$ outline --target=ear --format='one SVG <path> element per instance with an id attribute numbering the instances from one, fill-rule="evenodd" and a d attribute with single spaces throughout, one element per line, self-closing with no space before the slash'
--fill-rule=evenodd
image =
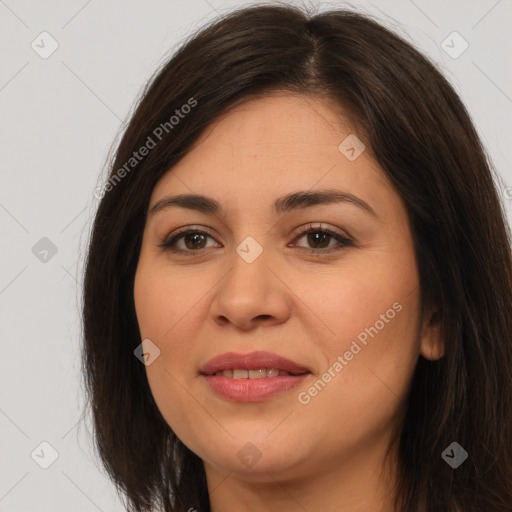
<path id="1" fill-rule="evenodd" d="M 445 343 L 441 336 L 440 330 L 441 326 L 441 316 L 437 309 L 429 313 L 424 320 L 420 336 L 420 354 L 425 358 L 432 361 L 437 360 L 444 356 L 445 350 Z"/>

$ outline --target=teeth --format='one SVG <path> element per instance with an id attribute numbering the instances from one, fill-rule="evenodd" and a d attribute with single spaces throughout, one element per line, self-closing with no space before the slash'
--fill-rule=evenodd
<path id="1" fill-rule="evenodd" d="M 258 369 L 254 370 L 249 370 L 248 375 L 249 378 L 251 379 L 255 379 L 264 378 L 267 376 L 267 372 L 266 369 Z"/>
<path id="2" fill-rule="evenodd" d="M 260 369 L 249 370 L 243 369 L 230 369 L 219 371 L 214 374 L 217 376 L 222 376 L 235 379 L 251 379 L 270 378 L 280 376 L 285 376 L 292 375 L 286 371 L 273 368 L 262 368 Z"/>

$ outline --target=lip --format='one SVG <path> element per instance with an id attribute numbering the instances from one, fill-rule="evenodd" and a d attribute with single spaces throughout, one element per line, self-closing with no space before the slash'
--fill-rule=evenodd
<path id="1" fill-rule="evenodd" d="M 218 371 L 230 369 L 240 369 L 253 370 L 263 368 L 274 368 L 292 373 L 300 373 L 311 372 L 308 368 L 298 364 L 291 360 L 270 352 L 259 351 L 244 354 L 232 352 L 222 354 L 211 359 L 204 365 L 198 372 L 204 375 L 212 375 Z"/>
<path id="2" fill-rule="evenodd" d="M 200 370 L 201 377 L 205 380 L 211 390 L 223 398 L 237 402 L 258 402 L 266 400 L 301 384 L 312 373 L 309 369 L 284 357 L 268 352 L 255 352 L 244 354 L 230 352 L 218 356 L 208 361 Z M 240 369 L 253 370 L 261 368 L 274 368 L 297 374 L 253 379 L 236 379 L 215 375 L 216 372 L 228 369 Z"/>

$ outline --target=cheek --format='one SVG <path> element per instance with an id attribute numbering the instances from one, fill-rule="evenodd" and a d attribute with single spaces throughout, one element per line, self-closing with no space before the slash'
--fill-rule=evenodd
<path id="1" fill-rule="evenodd" d="M 404 250 L 400 256 L 390 251 L 388 258 L 382 258 L 382 252 L 374 255 L 381 257 L 379 264 L 374 264 L 368 259 L 363 266 L 342 269 L 328 278 L 324 276 L 316 281 L 316 288 L 309 279 L 302 290 L 309 289 L 307 305 L 322 321 L 324 336 L 311 334 L 323 356 L 320 379 L 302 395 L 303 402 L 310 400 L 309 406 L 319 416 L 327 411 L 337 420 L 333 422 L 351 429 L 350 422 L 354 421 L 364 428 L 386 424 L 396 412 L 401 400 L 406 394 L 419 353 L 419 341 L 417 335 L 419 316 L 419 287 L 417 271 L 413 254 Z M 333 404 L 340 404 L 340 408 L 333 408 Z M 348 432 L 343 427 L 340 432 Z"/>
<path id="2" fill-rule="evenodd" d="M 417 360 L 419 347 L 416 341 L 416 324 L 417 312 L 416 301 L 390 292 L 385 298 L 366 300 L 364 309 L 358 308 L 360 297 L 347 296 L 346 309 L 331 316 L 331 327 L 335 332 L 326 343 L 322 340 L 321 349 L 325 357 L 325 363 L 315 381 L 297 397 L 302 418 L 311 418 L 303 421 L 311 423 L 310 442 L 317 443 L 319 438 L 328 437 L 332 446 L 337 446 L 342 453 L 366 449 L 374 441 L 389 432 L 390 426 L 399 418 L 402 402 L 406 395 Z M 325 418 L 327 422 L 320 426 L 312 418 Z M 330 452 L 326 448 L 325 457 Z"/>
<path id="3" fill-rule="evenodd" d="M 172 272 L 169 268 L 150 265 L 141 260 L 135 276 L 134 289 L 134 299 L 137 318 L 142 338 L 152 339 L 162 351 L 169 339 L 176 339 L 178 342 L 181 338 L 174 335 L 180 328 L 183 323 L 190 322 L 191 313 L 195 305 L 199 300 L 203 291 L 189 281 L 183 282 L 176 279 L 176 272 Z"/>
<path id="4" fill-rule="evenodd" d="M 323 273 L 302 273 L 302 278 L 294 277 L 294 292 L 301 298 L 311 312 L 315 321 L 308 324 L 317 326 L 310 335 L 322 340 L 321 344 L 330 356 L 341 354 L 350 349 L 351 343 L 357 339 L 362 348 L 372 340 L 380 339 L 385 340 L 377 347 L 377 351 L 403 348 L 415 338 L 419 311 L 419 285 L 414 261 L 394 261 L 391 257 L 388 266 L 368 264 L 348 266 Z M 319 332 L 323 333 L 322 338 L 318 337 Z"/>
<path id="5" fill-rule="evenodd" d="M 319 378 L 302 396 L 303 403 L 308 400 L 315 417 L 328 412 L 336 431 L 345 435 L 356 426 L 363 431 L 375 431 L 386 427 L 397 412 L 401 401 L 405 396 L 418 358 L 419 346 L 417 335 L 419 312 L 419 291 L 413 271 L 408 276 L 403 272 L 400 279 L 393 273 L 368 272 L 364 273 L 352 273 L 352 277 L 340 278 L 338 282 L 333 282 L 321 298 L 317 296 L 315 304 L 321 305 L 320 316 L 332 331 L 319 345 L 325 356 L 325 365 Z"/>
<path id="6" fill-rule="evenodd" d="M 198 309 L 201 304 L 197 304 L 204 292 L 196 286 L 185 286 L 177 281 L 169 269 L 147 265 L 141 257 L 134 282 L 134 299 L 137 318 L 142 339 L 150 339 L 160 350 L 159 356 L 149 365 L 145 367 L 148 381 L 151 391 L 158 408 L 168 424 L 179 432 L 183 441 L 193 443 L 193 439 L 188 440 L 187 433 L 194 431 L 197 427 L 194 422 L 194 417 L 201 417 L 204 411 L 186 390 L 190 383 L 191 369 L 184 373 L 185 362 L 192 360 L 193 345 L 189 342 L 194 336 L 194 323 L 200 328 L 200 321 L 194 322 L 195 304 Z M 180 290 L 179 294 L 174 291 Z"/>

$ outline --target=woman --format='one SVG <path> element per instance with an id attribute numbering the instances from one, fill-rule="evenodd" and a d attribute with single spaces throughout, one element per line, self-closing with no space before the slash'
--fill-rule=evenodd
<path id="1" fill-rule="evenodd" d="M 234 11 L 195 34 L 150 81 L 118 147 L 95 220 L 85 272 L 83 368 L 94 419 L 96 444 L 103 463 L 132 510 L 198 511 L 269 510 L 483 512 L 512 510 L 512 263 L 509 232 L 486 155 L 464 105 L 434 65 L 409 44 L 368 17 L 341 9 L 312 16 L 293 6 L 264 5 Z"/>

